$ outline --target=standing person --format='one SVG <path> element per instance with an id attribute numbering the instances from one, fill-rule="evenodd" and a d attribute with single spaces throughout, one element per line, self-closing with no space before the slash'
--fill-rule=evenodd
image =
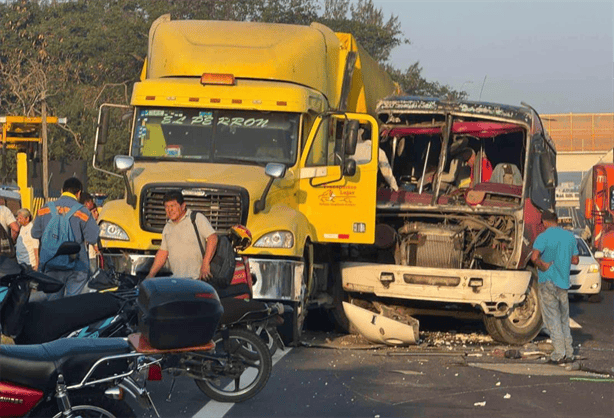
<path id="1" fill-rule="evenodd" d="M 16 251 L 17 261 L 21 264 L 25 264 L 34 270 L 38 270 L 39 258 L 38 252 L 39 246 L 39 240 L 33 238 L 31 233 L 33 225 L 31 212 L 26 208 L 22 208 L 17 211 L 17 221 L 21 226 L 18 238 L 16 244 Z"/>
<path id="2" fill-rule="evenodd" d="M 372 151 L 372 141 L 368 139 L 371 131 L 364 128 L 359 128 L 359 137 L 353 157 L 357 164 L 364 164 L 371 161 Z M 387 156 L 383 149 L 378 147 L 378 167 L 380 172 L 389 186 L 394 191 L 398 191 L 398 185 L 394 175 Z"/>
<path id="3" fill-rule="evenodd" d="M 19 233 L 19 226 L 12 212 L 5 204 L 6 203 L 4 199 L 0 199 L 0 225 L 4 230 L 3 238 L 0 243 L 0 253 L 9 256 L 14 257 L 14 245 Z"/>
<path id="4" fill-rule="evenodd" d="M 569 307 L 568 290 L 570 286 L 570 270 L 571 264 L 579 264 L 577 242 L 572 232 L 559 227 L 556 213 L 549 211 L 544 211 L 542 215 L 542 221 L 546 229 L 535 239 L 531 259 L 538 269 L 538 292 L 545 324 L 549 331 L 554 348 L 549 361 L 558 364 L 574 361 L 572 341 L 569 323 Z"/>
<path id="5" fill-rule="evenodd" d="M 63 184 L 61 197 L 57 201 L 47 203 L 39 210 L 32 229 L 32 237 L 40 240 L 39 251 L 39 270 L 43 268 L 56 251 L 55 247 L 57 243 L 47 229 L 54 216 L 67 216 L 72 213 L 68 220 L 74 241 L 81 245 L 81 249 L 78 255 L 74 260 L 70 260 L 66 265 L 54 266 L 49 265 L 45 273 L 62 281 L 65 285 L 62 290 L 49 296 L 49 299 L 56 299 L 66 296 L 72 296 L 81 293 L 87 282 L 89 275 L 89 261 L 85 245 L 86 242 L 98 242 L 99 229 L 90 211 L 79 202 L 83 187 L 81 181 L 75 177 L 70 177 Z"/>
<path id="6" fill-rule="evenodd" d="M 96 222 L 98 221 L 98 211 L 97 206 L 92 197 L 90 193 L 83 191 L 80 198 L 80 203 L 84 205 L 91 213 L 93 217 Z M 88 254 L 89 260 L 90 274 L 93 274 L 98 268 L 98 259 L 99 251 L 97 243 L 88 243 Z"/>
<path id="7" fill-rule="evenodd" d="M 157 252 L 147 278 L 155 277 L 168 259 L 173 276 L 197 279 L 208 281 L 212 278 L 211 271 L 211 262 L 216 250 L 218 238 L 208 219 L 201 213 L 197 213 L 195 220 L 198 231 L 204 244 L 204 257 L 201 251 L 197 236 L 191 220 L 191 210 L 187 209 L 182 193 L 178 191 L 171 191 L 166 193 L 163 199 L 165 209 L 168 220 L 162 232 L 162 240 L 160 248 Z"/>

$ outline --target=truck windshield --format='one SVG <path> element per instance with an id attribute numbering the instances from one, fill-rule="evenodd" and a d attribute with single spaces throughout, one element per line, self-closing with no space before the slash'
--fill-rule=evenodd
<path id="1" fill-rule="evenodd" d="M 215 110 L 184 108 L 137 108 L 137 113 L 131 153 L 135 158 L 203 160 L 209 162 L 233 162 L 259 164 L 273 162 L 291 165 L 295 162 L 297 153 L 300 115 L 292 113 L 227 110 Z"/>

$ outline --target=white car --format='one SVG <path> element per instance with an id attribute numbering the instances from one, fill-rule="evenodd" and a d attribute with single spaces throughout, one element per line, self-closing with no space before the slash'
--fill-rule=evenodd
<path id="1" fill-rule="evenodd" d="M 594 257 L 585 241 L 576 235 L 577 244 L 579 253 L 579 265 L 571 265 L 570 274 L 570 285 L 569 294 L 592 295 L 599 294 L 601 290 L 601 279 L 599 265 Z"/>

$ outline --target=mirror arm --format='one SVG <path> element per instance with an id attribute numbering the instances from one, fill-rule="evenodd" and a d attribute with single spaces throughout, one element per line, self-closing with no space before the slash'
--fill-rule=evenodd
<path id="1" fill-rule="evenodd" d="M 266 197 L 275 178 L 274 177 L 270 177 L 268 182 L 264 190 L 263 191 L 261 198 L 255 201 L 254 204 L 254 214 L 258 214 L 260 212 L 265 209 L 266 203 Z"/>
<path id="2" fill-rule="evenodd" d="M 134 209 L 136 208 L 136 197 L 131 188 L 127 174 L 125 172 L 121 174 L 124 181 L 126 192 L 126 200 L 129 205 Z"/>

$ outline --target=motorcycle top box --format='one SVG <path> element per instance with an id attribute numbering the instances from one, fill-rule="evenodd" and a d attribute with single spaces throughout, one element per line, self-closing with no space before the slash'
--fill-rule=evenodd
<path id="1" fill-rule="evenodd" d="M 212 339 L 223 311 L 218 295 L 212 286 L 204 282 L 196 280 L 179 278 L 155 278 L 143 281 L 139 286 L 139 295 L 137 301 L 139 312 L 139 330 L 147 339 L 153 348 L 160 349 L 168 349 L 189 347 L 207 344 Z"/>

